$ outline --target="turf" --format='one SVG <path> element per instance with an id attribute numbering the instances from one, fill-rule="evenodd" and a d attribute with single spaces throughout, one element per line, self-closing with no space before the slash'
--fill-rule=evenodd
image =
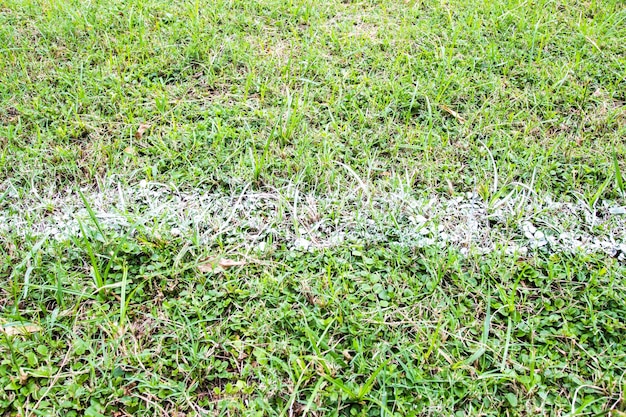
<path id="1" fill-rule="evenodd" d="M 404 221 L 383 205 L 399 187 L 413 196 L 456 198 L 473 192 L 491 208 L 508 196 L 525 194 L 585 206 L 593 220 L 603 204 L 623 207 L 626 190 L 623 183 L 626 127 L 626 9 L 621 1 L 391 1 L 221 0 L 209 1 L 0 1 L 0 219 L 22 215 L 21 226 L 0 233 L 0 415 L 372 415 L 624 415 L 626 272 L 624 262 L 603 253 L 535 251 L 525 254 L 505 252 L 506 242 L 485 254 L 452 246 L 407 244 L 391 225 Z M 237 211 L 222 216 L 222 223 L 177 229 L 143 206 L 118 210 L 125 223 L 111 228 L 95 208 L 94 196 L 158 182 L 187 195 L 223 195 L 235 206 L 247 194 L 278 196 L 280 209 L 265 218 L 268 224 L 225 231 Z M 238 237 L 291 222 L 295 235 L 320 219 L 353 219 L 342 230 L 369 230 L 371 211 L 387 226 L 326 247 L 303 249 L 279 234 L 265 233 L 261 241 Z M 83 207 L 76 232 L 57 239 L 35 228 L 64 210 L 62 197 L 71 194 Z M 313 201 L 334 200 L 338 203 L 307 212 L 307 224 L 298 218 L 298 194 Z M 626 243 L 619 233 L 610 238 L 617 244 Z"/>

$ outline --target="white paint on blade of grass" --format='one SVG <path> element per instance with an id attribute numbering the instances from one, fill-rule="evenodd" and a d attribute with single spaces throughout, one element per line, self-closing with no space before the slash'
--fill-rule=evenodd
<path id="1" fill-rule="evenodd" d="M 510 194 L 504 199 L 487 203 L 473 193 L 448 199 L 440 196 L 420 197 L 403 187 L 389 191 L 370 190 L 366 199 L 353 189 L 338 190 L 331 195 L 322 197 L 305 194 L 293 186 L 270 192 L 249 191 L 249 186 L 232 195 L 197 192 L 181 192 L 170 185 L 143 182 L 127 188 L 113 183 L 98 192 L 83 192 L 97 218 L 98 226 L 108 233 L 124 234 L 132 227 L 148 235 L 212 246 L 217 240 L 228 246 L 263 251 L 269 242 L 296 250 L 306 251 L 346 244 L 395 244 L 413 247 L 454 247 L 466 254 L 503 250 L 511 254 L 526 255 L 529 251 L 606 253 L 624 260 L 626 256 L 626 217 L 622 206 L 605 202 L 592 210 L 581 202 L 559 202 L 522 191 Z M 78 193 L 69 189 L 62 192 L 33 192 L 22 195 L 5 182 L 0 203 L 0 233 L 24 237 L 48 236 L 56 240 L 65 240 L 81 235 L 79 222 L 94 230 L 96 226 Z"/>

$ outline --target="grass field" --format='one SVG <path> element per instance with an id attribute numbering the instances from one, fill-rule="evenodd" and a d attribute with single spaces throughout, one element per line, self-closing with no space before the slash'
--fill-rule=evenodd
<path id="1" fill-rule="evenodd" d="M 0 416 L 193 416 L 197 415 L 304 416 L 626 416 L 626 365 L 626 7 L 622 1 L 476 0 L 369 1 L 257 0 L 170 1 L 160 0 L 0 0 Z"/>

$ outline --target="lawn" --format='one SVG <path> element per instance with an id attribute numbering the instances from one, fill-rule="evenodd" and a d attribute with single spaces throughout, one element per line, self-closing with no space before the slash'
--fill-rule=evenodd
<path id="1" fill-rule="evenodd" d="M 626 416 L 626 7 L 622 1 L 420 0 L 321 1 L 305 0 L 0 0 L 0 417 L 9 416 L 519 416 Z"/>

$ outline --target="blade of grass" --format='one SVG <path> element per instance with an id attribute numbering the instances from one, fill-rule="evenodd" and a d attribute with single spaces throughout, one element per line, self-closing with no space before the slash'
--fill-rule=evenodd
<path id="1" fill-rule="evenodd" d="M 88 254 L 91 263 L 92 269 L 93 279 L 97 290 L 98 290 L 104 286 L 104 283 L 96 255 L 87 235 L 86 230 L 82 222 L 78 220 L 79 227 L 81 231 L 83 237 L 82 242 Z"/>
<path id="2" fill-rule="evenodd" d="M 89 215 L 89 216 L 96 227 L 100 233 L 100 234 L 104 240 L 105 236 L 105 235 L 101 227 L 96 215 L 88 201 L 81 190 L 79 189 L 78 188 L 78 193 L 82 200 Z"/>
<path id="3" fill-rule="evenodd" d="M 613 161 L 616 180 L 617 186 L 620 192 L 623 194 L 625 193 L 623 178 L 622 176 L 620 167 L 616 152 L 613 152 Z"/>

